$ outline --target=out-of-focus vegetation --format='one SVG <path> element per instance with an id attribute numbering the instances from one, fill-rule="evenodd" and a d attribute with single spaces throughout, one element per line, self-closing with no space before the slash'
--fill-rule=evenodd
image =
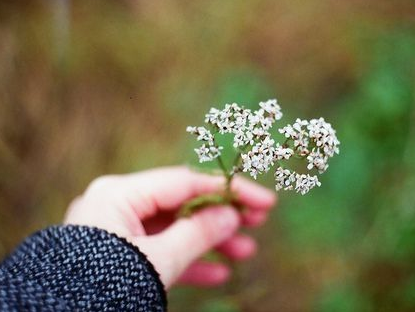
<path id="1" fill-rule="evenodd" d="M 134 171 L 156 166 L 195 162 L 194 141 L 184 131 L 187 124 L 200 124 L 207 108 L 235 101 L 252 107 L 260 100 L 278 97 L 285 113 L 284 122 L 292 122 L 294 118 L 324 117 L 333 124 L 342 143 L 340 156 L 334 158 L 328 171 L 322 178 L 322 187 L 305 196 L 287 193 L 281 194 L 279 206 L 265 227 L 253 232 L 260 242 L 259 257 L 238 266 L 231 284 L 212 290 L 177 288 L 170 295 L 170 311 L 225 312 L 324 311 L 415 311 L 415 2 L 407 0 L 300 1 L 296 0 L 200 1 L 97 1 L 41 0 L 35 1 L 5 1 L 0 3 L 0 257 L 4 255 L 31 231 L 60 221 L 69 202 L 97 175 Z M 272 187 L 272 178 L 262 182 Z"/>

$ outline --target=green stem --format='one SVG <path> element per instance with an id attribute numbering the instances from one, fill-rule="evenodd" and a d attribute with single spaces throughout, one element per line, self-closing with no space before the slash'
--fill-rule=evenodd
<path id="1" fill-rule="evenodd" d="M 237 210 L 241 211 L 245 209 L 238 201 L 236 195 L 232 192 L 231 185 L 233 179 L 235 175 L 232 171 L 228 171 L 221 156 L 216 158 L 220 168 L 223 173 L 225 177 L 225 187 L 222 193 L 216 194 L 205 194 L 191 200 L 184 204 L 182 208 L 179 212 L 179 216 L 190 216 L 194 212 L 204 208 L 208 206 L 221 204 L 225 204 L 234 206 Z M 240 153 L 236 156 L 234 163 L 238 164 L 240 160 Z"/>
<path id="2" fill-rule="evenodd" d="M 282 147 L 287 148 L 289 147 L 288 141 L 289 143 L 290 139 L 291 138 L 286 138 L 286 139 L 282 145 Z"/>
<path id="3" fill-rule="evenodd" d="M 219 156 L 216 158 L 219 165 L 225 177 L 228 177 L 229 175 L 229 173 L 225 165 L 221 156 Z"/>
<path id="4" fill-rule="evenodd" d="M 229 203 L 232 197 L 231 190 L 231 184 L 233 176 L 233 174 L 232 173 L 228 171 L 221 156 L 218 156 L 217 159 L 219 165 L 222 170 L 226 180 L 225 183 L 225 185 L 224 200 Z"/>
<path id="5" fill-rule="evenodd" d="M 235 167 L 238 167 L 241 159 L 241 152 L 238 152 L 233 162 L 233 166 Z"/>

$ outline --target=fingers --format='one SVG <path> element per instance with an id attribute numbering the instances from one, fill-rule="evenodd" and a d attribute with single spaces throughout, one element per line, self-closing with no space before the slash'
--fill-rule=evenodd
<path id="1" fill-rule="evenodd" d="M 173 246 L 174 250 L 179 254 L 183 263 L 187 266 L 195 260 L 214 247 L 225 241 L 235 233 L 240 223 L 239 217 L 236 211 L 231 207 L 221 206 L 223 207 L 217 207 L 205 209 L 195 214 L 190 218 L 180 219 L 162 233 L 160 237 Z"/>
<path id="2" fill-rule="evenodd" d="M 173 210 L 179 208 L 185 201 L 203 194 L 216 193 L 223 190 L 225 181 L 223 176 L 214 176 L 191 171 L 187 167 L 171 167 L 155 169 L 132 174 L 107 176 L 101 177 L 95 180 L 88 188 L 83 197 L 90 199 L 100 207 L 100 203 L 111 201 L 115 206 L 120 207 L 125 210 L 132 208 L 136 216 L 141 220 L 153 216 L 160 210 Z M 267 211 L 276 203 L 276 196 L 274 192 L 242 177 L 235 177 L 232 183 L 232 190 L 234 191 L 239 202 L 251 210 L 260 210 Z"/>
<path id="3" fill-rule="evenodd" d="M 230 273 L 230 269 L 226 265 L 219 263 L 213 263 L 198 261 L 189 266 L 179 279 L 179 283 L 190 285 L 210 287 L 219 285 L 225 283 L 229 279 Z"/>
<path id="4" fill-rule="evenodd" d="M 189 218 L 179 219 L 164 231 L 154 236 L 137 238 L 136 245 L 148 255 L 149 259 L 154 265 L 166 287 L 171 286 L 185 270 L 188 266 L 205 253 L 230 238 L 236 231 L 240 224 L 240 219 L 238 213 L 231 207 L 222 206 L 218 207 L 208 208 L 194 214 Z"/>
<path id="5" fill-rule="evenodd" d="M 179 283 L 190 285 L 210 287 L 219 285 L 225 283 L 229 279 L 231 272 L 230 268 L 224 264 L 220 263 L 214 263 L 202 261 L 199 260 L 191 264 L 185 271 L 179 279 Z M 216 247 L 216 250 L 232 260 L 244 260 L 253 256 L 256 252 L 257 247 L 255 242 L 251 237 L 239 234 L 241 235 L 235 235 Z"/>
<path id="6" fill-rule="evenodd" d="M 146 171 L 138 174 L 131 174 L 126 177 L 126 183 L 138 185 L 135 189 L 137 196 L 131 196 L 132 202 L 135 198 L 140 204 L 142 201 L 142 195 L 145 194 L 149 203 L 153 204 L 153 212 L 158 209 L 163 210 L 171 210 L 176 209 L 182 205 L 185 201 L 203 194 L 210 193 L 214 193 L 219 191 L 223 188 L 224 178 L 220 176 L 215 176 L 197 173 L 190 170 L 186 167 L 170 167 Z"/>
<path id="7" fill-rule="evenodd" d="M 242 204 L 253 210 L 262 210 L 267 211 L 271 208 L 276 204 L 277 197 L 275 192 L 245 178 L 237 176 L 234 179 L 232 183 L 232 189 L 237 195 L 237 197 L 241 204 Z"/>
<path id="8" fill-rule="evenodd" d="M 239 234 L 234 236 L 227 240 L 216 248 L 216 250 L 232 260 L 244 260 L 254 256 L 257 250 L 257 246 L 254 239 L 246 235 Z"/>
<path id="9" fill-rule="evenodd" d="M 136 174 L 130 174 L 119 178 L 119 184 L 124 186 L 115 188 L 123 192 L 122 197 L 128 198 L 128 202 L 135 210 L 138 217 L 142 220 L 152 216 L 156 214 L 158 210 L 173 210 L 178 209 L 185 201 L 203 194 L 216 193 L 223 190 L 225 182 L 223 176 L 213 176 L 192 171 L 185 167 L 169 167 L 151 170 Z M 276 198 L 275 193 L 257 184 L 240 177 L 236 177 L 232 183 L 232 188 L 241 204 L 248 207 L 253 210 L 268 210 L 275 204 Z"/>
<path id="10" fill-rule="evenodd" d="M 255 210 L 248 209 L 248 210 L 243 212 L 242 215 L 242 224 L 247 227 L 256 227 L 260 226 L 265 223 L 268 217 L 268 212 L 266 211 Z"/>
<path id="11" fill-rule="evenodd" d="M 135 215 L 141 220 L 154 216 L 157 212 L 165 210 L 173 210 L 178 208 L 186 201 L 201 194 L 210 193 L 215 193 L 221 190 L 224 184 L 224 178 L 220 176 L 213 176 L 194 172 L 185 167 L 168 167 L 149 170 L 138 173 L 116 176 L 110 176 L 98 178 L 87 190 L 84 197 L 90 197 L 101 198 L 102 201 L 107 201 L 109 197 L 116 199 L 118 206 L 131 208 L 135 211 Z"/>

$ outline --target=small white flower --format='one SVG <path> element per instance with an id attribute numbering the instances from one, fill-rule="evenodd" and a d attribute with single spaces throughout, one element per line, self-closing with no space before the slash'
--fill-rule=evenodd
<path id="1" fill-rule="evenodd" d="M 233 118 L 234 116 L 235 131 L 239 131 L 245 128 L 249 117 L 252 113 L 251 110 L 247 109 L 242 109 L 236 110 L 235 109 Z"/>
<path id="2" fill-rule="evenodd" d="M 288 125 L 278 130 L 280 133 L 284 134 L 286 138 L 293 140 L 295 150 L 298 151 L 301 156 L 308 154 L 308 149 L 309 141 L 307 129 L 304 127 L 309 123 L 305 120 L 297 119 L 293 125 Z"/>
<path id="3" fill-rule="evenodd" d="M 326 156 L 322 153 L 321 153 L 319 148 L 314 148 L 307 157 L 308 164 L 307 167 L 308 170 L 313 170 L 311 169 L 315 168 L 320 172 L 318 173 L 322 173 L 327 170 L 328 166 L 328 156 Z"/>
<path id="4" fill-rule="evenodd" d="M 313 188 L 321 185 L 321 184 L 316 176 L 312 176 L 304 174 L 299 174 L 289 170 L 278 167 L 275 173 L 276 189 L 277 191 L 282 189 L 285 190 L 291 190 L 295 189 L 295 191 L 303 195 L 309 192 Z"/>
<path id="5" fill-rule="evenodd" d="M 329 123 L 325 122 L 323 118 L 313 119 L 309 121 L 305 120 L 297 119 L 293 125 L 288 125 L 278 130 L 287 138 L 293 140 L 294 148 L 299 154 L 301 156 L 311 155 L 308 158 L 309 163 L 308 168 L 317 168 L 320 172 L 324 172 L 327 168 L 327 164 L 328 158 L 332 157 L 340 152 L 338 147 L 340 143 L 336 135 L 335 131 Z"/>
<path id="6" fill-rule="evenodd" d="M 245 131 L 241 130 L 237 132 L 236 132 L 234 136 L 234 141 L 233 146 L 236 148 L 247 145 L 253 145 L 254 143 L 254 135 L 249 131 Z"/>
<path id="7" fill-rule="evenodd" d="M 205 141 L 209 143 L 211 145 L 213 145 L 214 138 L 211 132 L 207 129 L 203 127 L 199 127 L 197 128 L 198 134 L 197 140 L 200 141 Z"/>
<path id="8" fill-rule="evenodd" d="M 194 149 L 199 158 L 200 163 L 211 161 L 216 158 L 219 157 L 223 148 L 222 146 L 217 146 L 215 143 L 213 134 L 207 129 L 203 127 L 192 127 L 190 126 L 186 128 L 186 131 L 192 134 L 197 134 L 197 140 L 205 142 L 201 147 Z"/>
<path id="9" fill-rule="evenodd" d="M 252 114 L 248 116 L 249 124 L 249 128 L 253 130 L 256 129 L 260 129 L 266 132 L 267 131 L 272 127 L 273 123 L 273 119 L 269 117 L 265 116 L 265 110 L 263 109 L 259 109 Z"/>
<path id="10" fill-rule="evenodd" d="M 245 126 L 247 118 L 250 113 L 250 110 L 246 110 L 241 107 L 238 104 L 235 103 L 231 104 L 226 104 L 224 110 L 219 110 L 215 108 L 210 109 L 209 113 L 205 115 L 205 122 L 211 124 L 216 127 L 221 134 L 230 133 L 234 133 L 243 129 Z"/>
<path id="11" fill-rule="evenodd" d="M 269 131 L 272 126 L 274 121 L 271 117 L 265 116 L 265 112 L 264 109 L 260 109 L 255 111 L 250 115 L 248 117 L 248 124 L 245 131 L 251 137 L 258 141 L 271 136 Z"/>
<path id="12" fill-rule="evenodd" d="M 276 99 L 271 99 L 265 102 L 260 102 L 259 105 L 262 109 L 268 113 L 273 120 L 279 120 L 282 118 L 283 114 L 282 114 L 280 105 L 278 104 Z"/>
<path id="13" fill-rule="evenodd" d="M 197 131 L 197 127 L 192 126 L 188 126 L 186 129 L 186 132 L 188 132 L 192 134 L 196 134 Z"/>
<path id="14" fill-rule="evenodd" d="M 194 149 L 199 158 L 199 162 L 201 163 L 213 160 L 221 155 L 221 150 L 224 148 L 220 146 L 219 147 L 213 146 L 209 146 L 205 144 L 204 144 L 199 148 Z"/>
<path id="15" fill-rule="evenodd" d="M 338 147 L 340 143 L 336 135 L 336 131 L 332 127 L 330 123 L 325 122 L 324 118 L 317 119 L 312 119 L 307 126 L 309 133 L 310 140 L 314 142 L 317 147 L 321 149 L 323 154 L 329 157 L 333 157 L 334 155 L 339 153 L 339 149 Z"/>
<path id="16" fill-rule="evenodd" d="M 282 190 L 280 189 L 287 190 L 293 190 L 294 188 L 294 184 L 296 181 L 296 173 L 289 170 L 278 167 L 276 170 L 274 175 L 276 184 L 275 187 L 277 191 Z"/>
<path id="17" fill-rule="evenodd" d="M 220 113 L 221 111 L 215 108 L 211 108 L 207 114 L 205 116 L 205 123 L 209 123 L 213 125 L 216 125 L 219 120 Z"/>
<path id="18" fill-rule="evenodd" d="M 277 130 L 287 138 L 292 138 L 296 136 L 296 132 L 292 126 L 290 125 L 288 125 L 282 128 L 281 128 Z"/>
<path id="19" fill-rule="evenodd" d="M 190 126 L 186 128 L 186 131 L 192 134 L 194 134 L 198 135 L 197 138 L 198 141 L 202 141 L 206 142 L 210 145 L 214 145 L 214 137 L 212 133 L 207 129 L 203 127 L 192 127 Z"/>
<path id="20" fill-rule="evenodd" d="M 300 193 L 304 195 L 310 191 L 313 187 L 320 186 L 321 184 L 318 179 L 317 176 L 311 176 L 308 174 L 296 174 L 296 183 L 295 188 L 296 192 Z"/>
<path id="21" fill-rule="evenodd" d="M 258 174 L 261 174 L 268 171 L 274 164 L 274 141 L 267 136 L 264 140 L 258 143 L 253 146 L 252 150 L 246 153 L 241 155 L 242 160 L 243 172 L 249 172 L 250 175 L 256 179 Z"/>
<path id="22" fill-rule="evenodd" d="M 291 148 L 287 148 L 280 146 L 277 142 L 277 144 L 274 150 L 274 156 L 276 160 L 286 160 L 290 158 L 294 153 L 294 152 Z"/>

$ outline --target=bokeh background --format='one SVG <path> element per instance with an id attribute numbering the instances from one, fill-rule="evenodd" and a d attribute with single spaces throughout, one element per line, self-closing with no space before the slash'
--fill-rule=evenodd
<path id="1" fill-rule="evenodd" d="M 278 97 L 285 115 L 282 123 L 291 123 L 296 117 L 307 118 L 323 116 L 337 128 L 342 153 L 333 160 L 328 171 L 322 178 L 322 187 L 305 196 L 282 192 L 279 205 L 263 229 L 249 231 L 259 239 L 260 251 L 258 257 L 236 267 L 231 284 L 213 289 L 176 288 L 170 295 L 170 311 L 222 312 L 329 311 L 415 311 L 415 2 L 411 0 L 308 0 L 247 0 L 79 1 L 59 0 L 25 1 L 0 1 L 0 259 L 32 231 L 61 221 L 68 203 L 98 175 L 135 171 L 157 166 L 187 163 L 197 166 L 194 139 L 185 133 L 185 126 L 201 124 L 207 108 L 235 101 L 252 108 L 261 100 Z M 272 188 L 272 177 L 261 182 Z"/>

